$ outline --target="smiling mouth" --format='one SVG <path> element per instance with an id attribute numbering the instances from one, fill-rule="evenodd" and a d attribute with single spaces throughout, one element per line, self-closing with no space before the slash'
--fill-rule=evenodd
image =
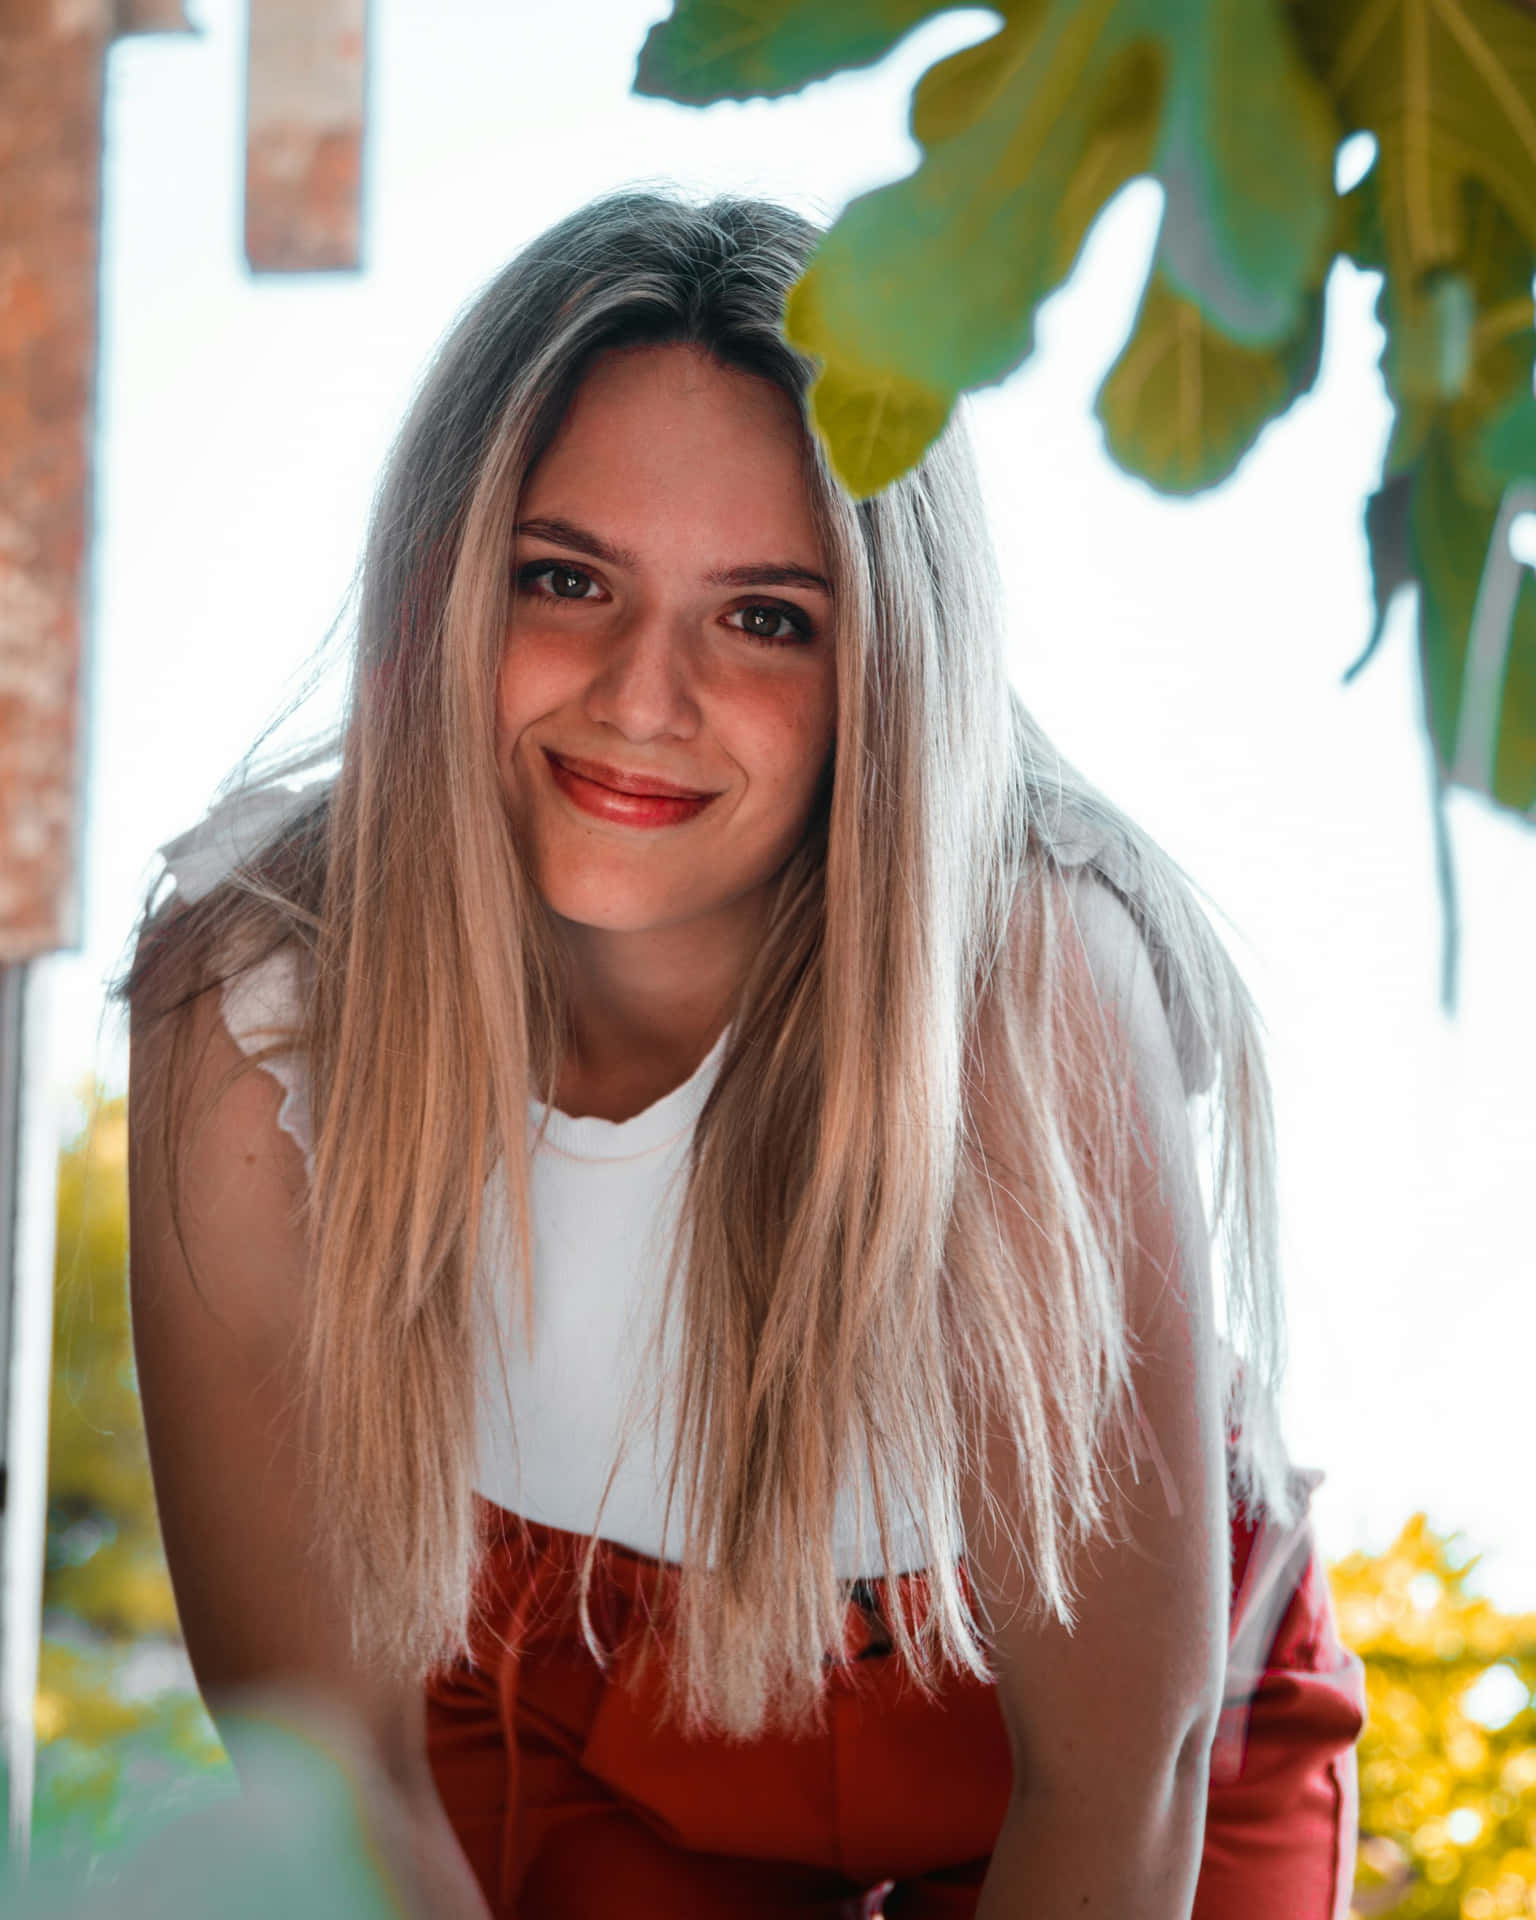
<path id="1" fill-rule="evenodd" d="M 700 815 L 717 796 L 711 793 L 657 791 L 653 784 L 643 791 L 632 791 L 615 787 L 583 771 L 596 763 L 570 762 L 546 750 L 545 757 L 552 782 L 569 803 L 584 814 L 627 829 L 656 829 L 679 825 Z M 609 767 L 600 768 L 609 780 L 628 777 L 637 783 L 647 776 L 626 776 Z"/>
<path id="2" fill-rule="evenodd" d="M 648 775 L 630 775 L 600 763 L 589 762 L 543 749 L 546 757 L 553 765 L 611 792 L 631 797 L 701 802 L 714 797 L 714 793 L 686 788 Z"/>

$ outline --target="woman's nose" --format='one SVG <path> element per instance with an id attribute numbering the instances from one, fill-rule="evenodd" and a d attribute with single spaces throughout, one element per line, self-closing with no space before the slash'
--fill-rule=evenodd
<path id="1" fill-rule="evenodd" d="M 700 718 L 694 694 L 692 648 L 676 617 L 658 609 L 637 615 L 611 636 L 587 690 L 584 709 L 593 721 L 610 725 L 629 738 L 641 740 L 663 734 L 690 735 Z"/>

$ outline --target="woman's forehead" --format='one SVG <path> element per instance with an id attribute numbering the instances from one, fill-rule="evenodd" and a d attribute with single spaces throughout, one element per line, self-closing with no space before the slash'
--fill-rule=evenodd
<path id="1" fill-rule="evenodd" d="M 806 441 L 806 428 L 798 401 L 773 380 L 724 362 L 700 346 L 689 343 L 618 345 L 598 352 L 585 369 L 554 440 L 586 430 L 601 431 L 616 411 L 651 414 L 662 420 L 668 414 L 720 414 L 738 429 L 754 430 L 798 450 Z"/>
<path id="2" fill-rule="evenodd" d="M 823 570 L 822 540 L 806 432 L 796 399 L 768 379 L 728 366 L 696 347 L 673 345 L 613 348 L 594 359 L 543 456 L 526 479 L 519 504 L 519 519 L 555 517 L 590 525 L 599 516 L 609 536 L 622 544 L 645 544 L 639 536 L 669 516 L 681 516 L 729 540 L 733 527 L 803 549 L 802 563 Z"/>

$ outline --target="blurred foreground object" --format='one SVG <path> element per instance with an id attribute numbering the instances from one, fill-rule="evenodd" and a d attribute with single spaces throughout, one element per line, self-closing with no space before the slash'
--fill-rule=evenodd
<path id="1" fill-rule="evenodd" d="M 298 1696 L 249 1694 L 214 1725 L 203 1705 L 184 1651 L 160 1537 L 134 1367 L 127 1278 L 126 1099 L 86 1090 L 82 1126 L 59 1158 L 42 1647 L 34 1714 L 40 1746 L 30 1874 L 0 1883 L 0 1911 L 28 1916 L 285 1915 L 285 1920 L 343 1914 L 399 1920 L 407 1905 L 388 1890 L 401 1883 L 402 1863 L 388 1856 L 389 1801 L 366 1748 L 342 1717 Z"/>
<path id="2" fill-rule="evenodd" d="M 88 1092 L 83 1126 L 59 1158 L 42 1632 L 35 1710 L 38 1752 L 30 1847 L 40 1869 L 60 1859 L 95 1878 L 98 1860 L 147 1827 L 231 1789 L 229 1766 L 215 1728 L 201 1705 L 182 1642 L 158 1526 L 134 1368 L 127 1282 L 126 1101 Z"/>
<path id="3" fill-rule="evenodd" d="M 288 1920 L 402 1920 L 412 1910 L 400 1892 L 405 1862 L 394 1858 L 387 1821 L 377 1818 L 376 1785 L 356 1743 L 341 1725 L 300 1702 L 274 1702 L 269 1711 L 221 1715 L 222 1731 L 239 1775 L 239 1790 L 172 1822 L 124 1851 L 105 1880 L 87 1884 L 77 1865 L 41 1864 L 24 1885 L 0 1886 L 0 1903 L 12 1920 L 196 1920 L 268 1920 L 276 1912 Z"/>
<path id="4" fill-rule="evenodd" d="M 1374 629 L 1347 682 L 1374 652 L 1399 589 L 1417 587 L 1419 664 L 1430 743 L 1443 923 L 1442 1001 L 1455 1006 L 1456 913 L 1444 798 L 1449 785 L 1477 792 L 1517 816 L 1536 821 L 1536 577 L 1518 556 L 1536 557 L 1536 309 L 1536 3 L 1526 0 L 997 0 L 998 30 L 930 68 L 914 91 L 910 126 L 923 158 L 911 175 L 853 199 L 825 237 L 786 304 L 786 334 L 822 364 L 810 405 L 836 471 L 854 494 L 869 496 L 912 468 L 942 428 L 959 394 L 1001 382 L 1032 352 L 1038 307 L 1069 275 L 1097 215 L 1131 178 L 1153 176 L 1165 195 L 1160 234 L 1135 324 L 1095 400 L 1110 455 L 1163 493 L 1193 494 L 1225 480 L 1268 425 L 1314 385 L 1322 354 L 1326 282 L 1337 259 L 1381 274 L 1382 368 L 1395 422 L 1379 486 L 1364 516 L 1377 607 Z M 795 92 L 813 80 L 880 60 L 917 25 L 951 9 L 941 0 L 675 0 L 672 17 L 649 30 L 634 89 L 690 105 Z"/>

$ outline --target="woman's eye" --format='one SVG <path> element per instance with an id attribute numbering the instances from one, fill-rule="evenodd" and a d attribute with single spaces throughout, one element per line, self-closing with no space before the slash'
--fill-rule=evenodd
<path id="1" fill-rule="evenodd" d="M 754 604 L 734 611 L 728 618 L 740 622 L 740 630 L 755 639 L 773 643 L 787 643 L 809 640 L 814 637 L 814 630 L 809 619 L 800 610 L 772 604 Z"/>
<path id="2" fill-rule="evenodd" d="M 560 562 L 546 561 L 531 564 L 520 571 L 518 584 L 525 589 L 538 591 L 540 596 L 574 600 L 590 598 L 596 586 L 592 576 L 583 569 Z"/>

